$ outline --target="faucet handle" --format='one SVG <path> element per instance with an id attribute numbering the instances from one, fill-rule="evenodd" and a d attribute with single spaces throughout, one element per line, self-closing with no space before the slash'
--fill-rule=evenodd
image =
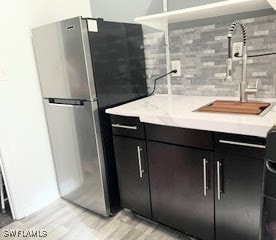
<path id="1" fill-rule="evenodd" d="M 246 88 L 249 89 L 253 90 L 256 89 L 257 90 L 259 85 L 259 81 L 260 82 L 258 78 L 255 83 L 255 86 L 254 87 L 250 87 L 250 86 Z"/>
<path id="2" fill-rule="evenodd" d="M 260 79 L 257 79 L 255 85 L 255 87 L 248 87 L 244 89 L 244 94 L 246 99 L 247 99 L 247 95 L 254 94 L 256 94 L 258 90 L 259 80 Z"/>
<path id="3" fill-rule="evenodd" d="M 258 78 L 257 79 L 255 85 L 255 89 L 257 89 L 259 85 L 259 81 L 260 82 Z"/>

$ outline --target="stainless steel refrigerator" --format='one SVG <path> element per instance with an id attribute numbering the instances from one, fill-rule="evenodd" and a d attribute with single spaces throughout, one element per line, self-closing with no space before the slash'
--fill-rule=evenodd
<path id="1" fill-rule="evenodd" d="M 78 17 L 46 25 L 32 30 L 33 42 L 48 126 L 60 195 L 64 198 L 93 211 L 106 216 L 119 209 L 119 198 L 111 131 L 110 117 L 104 112 L 106 108 L 146 96 L 147 92 L 145 72 L 145 67 L 142 30 L 140 25 L 132 24 L 109 22 L 98 19 L 86 19 Z"/>

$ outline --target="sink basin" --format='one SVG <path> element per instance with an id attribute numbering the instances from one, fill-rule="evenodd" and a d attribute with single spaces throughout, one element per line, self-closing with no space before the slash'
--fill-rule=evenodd
<path id="1" fill-rule="evenodd" d="M 271 105 L 270 103 L 262 102 L 247 102 L 243 103 L 238 101 L 224 101 L 218 100 L 211 103 L 201 107 L 195 111 L 203 112 L 224 113 L 242 114 L 259 115 L 266 112 L 268 112 L 264 110 L 269 110 Z"/>

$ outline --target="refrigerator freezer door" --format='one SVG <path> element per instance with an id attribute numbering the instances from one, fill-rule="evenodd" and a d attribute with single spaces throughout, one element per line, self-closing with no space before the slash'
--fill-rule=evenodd
<path id="1" fill-rule="evenodd" d="M 59 189 L 61 196 L 81 206 L 103 215 L 110 215 L 110 210 L 106 186 L 105 171 L 101 147 L 100 134 L 98 131 L 97 115 L 97 103 L 88 101 L 83 102 L 79 105 L 72 104 L 50 103 L 48 99 L 45 99 L 44 102 L 51 142 Z"/>
<path id="2" fill-rule="evenodd" d="M 88 79 L 86 55 L 85 50 L 85 43 L 87 46 L 88 38 L 86 35 L 87 29 L 80 17 L 70 19 L 47 25 L 32 30 L 34 48 L 35 52 L 38 69 L 42 92 L 44 98 L 82 99 L 91 99 L 90 94 L 94 95 L 96 94 L 91 93 Z"/>

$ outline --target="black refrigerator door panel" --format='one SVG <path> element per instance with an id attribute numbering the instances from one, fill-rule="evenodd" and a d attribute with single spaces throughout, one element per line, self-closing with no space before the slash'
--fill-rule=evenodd
<path id="1" fill-rule="evenodd" d="M 145 68 L 145 61 L 143 45 L 143 37 L 141 25 L 133 24 L 119 23 L 102 21 L 98 21 L 98 32 L 89 32 L 89 38 L 94 74 L 94 78 L 99 108 L 101 108 L 127 102 L 136 99 L 146 96 L 147 92 Z"/>

